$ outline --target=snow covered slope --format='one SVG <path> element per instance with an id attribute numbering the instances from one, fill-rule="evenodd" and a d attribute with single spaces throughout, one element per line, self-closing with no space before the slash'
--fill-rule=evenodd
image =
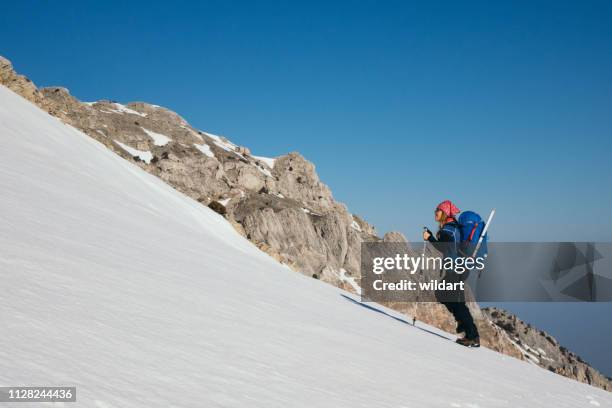
<path id="1" fill-rule="evenodd" d="M 362 306 L 334 287 L 289 271 L 239 236 L 223 218 L 116 155 L 83 134 L 52 117 L 0 85 L 0 135 L 3 149 L 0 164 L 0 277 L 1 285 L 0 385 L 76 385 L 78 403 L 65 406 L 108 407 L 572 407 L 612 406 L 612 395 L 485 349 L 463 349 L 431 328 L 417 329 L 400 321 L 394 313 L 376 305 Z"/>

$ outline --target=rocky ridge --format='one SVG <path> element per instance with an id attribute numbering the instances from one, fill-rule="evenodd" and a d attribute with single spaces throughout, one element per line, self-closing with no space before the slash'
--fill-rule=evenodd
<path id="1" fill-rule="evenodd" d="M 523 321 L 513 314 L 504 310 L 494 307 L 482 308 L 483 313 L 490 318 L 493 324 L 505 332 L 523 355 L 525 360 L 545 368 L 552 372 L 610 391 L 612 390 L 612 379 L 605 376 L 593 368 L 579 356 L 560 345 L 556 339 L 545 332 L 534 327 L 530 324 Z"/>
<path id="2" fill-rule="evenodd" d="M 359 291 L 359 260 L 361 243 L 368 241 L 406 242 L 400 232 L 389 232 L 380 239 L 374 227 L 358 216 L 350 213 L 345 205 L 335 201 L 329 188 L 320 181 L 313 164 L 296 152 L 273 158 L 254 156 L 247 147 L 236 145 L 226 138 L 196 129 L 176 113 L 162 107 L 137 101 L 126 105 L 109 100 L 82 103 L 62 87 L 37 88 L 29 79 L 16 73 L 9 61 L 0 56 L 0 83 L 29 100 L 67 124 L 79 129 L 121 156 L 163 180 L 176 189 L 220 213 L 244 236 L 268 254 L 297 271 L 353 292 Z M 489 314 L 482 312 L 475 302 L 470 307 L 476 319 L 483 345 L 516 358 L 529 359 L 509 333 L 492 322 Z M 455 324 L 443 306 L 435 303 L 396 303 L 388 306 L 452 333 Z M 576 374 L 571 370 L 559 370 L 559 374 L 587 382 L 587 377 Z"/>

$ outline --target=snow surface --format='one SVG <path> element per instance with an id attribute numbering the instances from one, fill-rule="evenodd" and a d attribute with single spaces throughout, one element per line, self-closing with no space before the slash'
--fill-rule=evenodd
<path id="1" fill-rule="evenodd" d="M 213 142 L 219 147 L 229 152 L 231 152 L 240 156 L 243 157 L 240 153 L 236 152 L 237 145 L 234 144 L 228 140 L 220 136 L 205 132 L 202 132 L 206 135 L 213 139 Z"/>
<path id="2" fill-rule="evenodd" d="M 220 136 L 205 132 L 202 132 L 206 135 L 213 139 L 213 143 L 224 150 L 235 154 L 243 159 L 248 160 L 245 156 L 237 151 L 238 146 L 233 143 L 225 138 Z M 269 167 L 272 168 L 274 167 L 275 159 L 265 157 L 255 156 L 249 156 L 264 163 Z M 259 165 L 255 164 L 255 166 L 260 172 L 269 177 L 272 177 L 272 174 L 269 169 Z"/>
<path id="3" fill-rule="evenodd" d="M 142 160 L 148 164 L 149 164 L 153 157 L 152 153 L 149 151 L 142 151 L 131 147 L 127 145 L 116 140 L 112 140 L 123 149 L 133 156 L 140 158 Z"/>
<path id="4" fill-rule="evenodd" d="M 215 156 L 208 145 L 204 143 L 205 144 L 194 144 L 194 148 L 195 147 L 201 152 L 207 156 L 213 158 L 215 158 Z"/>
<path id="5" fill-rule="evenodd" d="M 231 200 L 231 198 L 227 198 L 217 201 L 224 206 L 227 206 L 228 204 Z"/>
<path id="6" fill-rule="evenodd" d="M 139 112 L 127 107 L 127 106 L 117 103 L 113 103 L 113 106 L 116 108 L 112 111 L 116 113 L 127 113 L 137 115 L 142 117 L 146 117 L 147 115 L 143 113 Z"/>
<path id="7" fill-rule="evenodd" d="M 256 164 L 255 166 L 260 172 L 269 177 L 272 177 L 272 174 L 269 169 L 266 168 L 260 165 L 258 165 Z"/>
<path id="8" fill-rule="evenodd" d="M 110 151 L 101 144 L 47 114 L 0 85 L 0 134 L 5 154 L 0 162 L 0 280 L 4 286 L 0 300 L 2 331 L 0 338 L 0 385 L 76 385 L 78 402 L 65 407 L 250 407 L 577 407 L 612 406 L 611 394 L 486 349 L 467 349 L 454 344 L 450 335 L 424 325 L 412 327 L 403 316 L 375 304 L 360 304 L 353 296 L 317 280 L 289 271 L 239 235 L 222 217 Z"/>
<path id="9" fill-rule="evenodd" d="M 357 294 L 361 294 L 361 288 L 354 277 L 347 275 L 347 271 L 341 267 L 339 277 L 342 282 L 345 282 L 349 284 Z"/>
<path id="10" fill-rule="evenodd" d="M 259 156 L 252 156 L 253 158 L 262 162 L 266 164 L 269 168 L 273 169 L 274 168 L 275 160 L 274 158 L 271 158 Z"/>
<path id="11" fill-rule="evenodd" d="M 172 140 L 172 139 L 165 135 L 154 132 L 143 127 L 140 128 L 147 134 L 147 135 L 153 139 L 155 145 L 158 146 L 164 146 Z"/>

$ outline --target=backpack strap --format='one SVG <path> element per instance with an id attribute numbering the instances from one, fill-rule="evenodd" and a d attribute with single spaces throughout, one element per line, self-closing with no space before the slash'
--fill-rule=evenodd
<path id="1" fill-rule="evenodd" d="M 471 242 L 473 239 L 473 237 L 480 223 L 475 223 L 469 235 L 469 237 L 467 241 Z"/>
<path id="2" fill-rule="evenodd" d="M 458 223 L 454 221 L 446 224 L 442 227 L 442 230 L 446 231 L 452 234 L 453 236 L 453 242 L 461 242 L 459 228 Z"/>

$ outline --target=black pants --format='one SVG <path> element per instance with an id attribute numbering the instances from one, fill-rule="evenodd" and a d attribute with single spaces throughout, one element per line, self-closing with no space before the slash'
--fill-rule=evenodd
<path id="1" fill-rule="evenodd" d="M 436 292 L 436 296 L 439 302 L 446 307 L 449 312 L 453 315 L 458 324 L 462 326 L 465 331 L 465 338 L 472 339 L 479 337 L 479 333 L 465 301 L 465 291 L 457 289 L 452 291 L 440 291 Z M 464 282 L 468 279 L 469 272 L 458 274 L 451 270 L 449 270 L 444 272 L 444 280 L 451 283 Z"/>
<path id="2" fill-rule="evenodd" d="M 454 317 L 457 322 L 462 325 L 465 330 L 466 335 L 465 337 L 469 339 L 473 339 L 479 337 L 479 334 L 476 326 L 473 320 L 473 318 L 465 302 L 441 302 L 448 310 Z"/>

